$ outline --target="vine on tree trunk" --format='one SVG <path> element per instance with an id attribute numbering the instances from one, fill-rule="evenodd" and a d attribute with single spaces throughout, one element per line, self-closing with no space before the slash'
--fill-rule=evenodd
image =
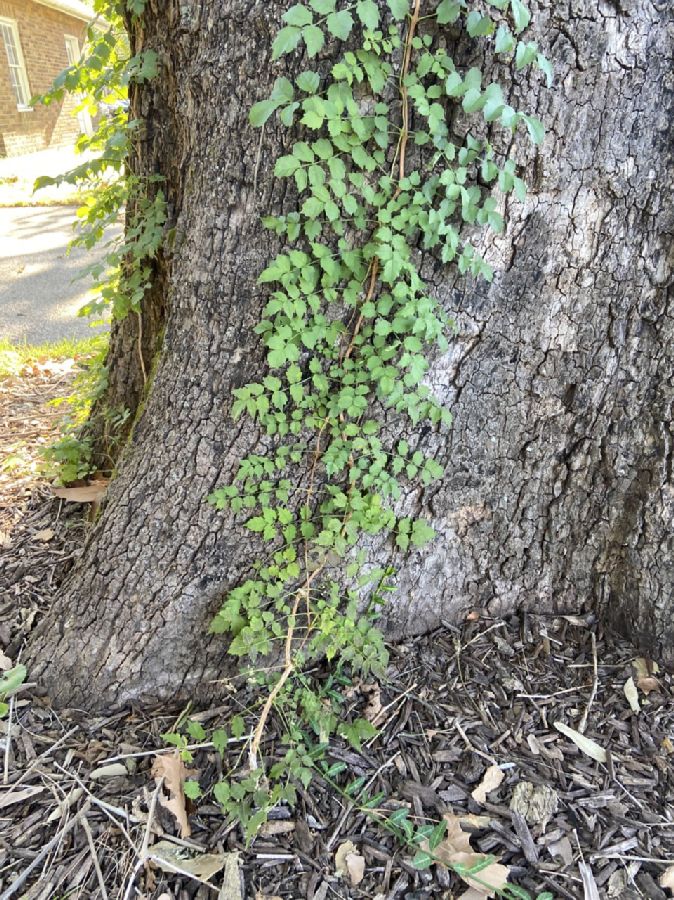
<path id="1" fill-rule="evenodd" d="M 375 812 L 382 798 L 370 796 L 362 778 L 343 788 L 335 781 L 345 766 L 327 761 L 328 739 L 337 734 L 358 748 L 377 731 L 366 718 L 348 721 L 342 687 L 359 675 L 385 676 L 388 652 L 376 622 L 386 594 L 393 589 L 394 569 L 373 564 L 367 547 L 390 540 L 403 554 L 434 539 L 433 523 L 398 513 L 404 485 L 422 490 L 444 474 L 436 460 L 405 438 L 405 421 L 442 430 L 450 427 L 452 414 L 424 381 L 433 354 L 444 351 L 452 324 L 420 275 L 423 252 L 464 274 L 491 280 L 494 272 L 472 241 L 481 228 L 502 231 L 504 198 L 512 192 L 522 202 L 527 192 L 514 158 L 502 155 L 490 140 L 492 129 L 525 129 L 535 145 L 544 141 L 543 124 L 529 112 L 513 109 L 498 82 L 484 83 L 480 68 L 460 69 L 446 48 L 464 30 L 470 37 L 490 41 L 493 52 L 521 69 L 534 64 L 552 83 L 552 67 L 535 43 L 518 39 L 531 20 L 523 0 L 308 0 L 290 6 L 272 46 L 274 61 L 301 47 L 312 61 L 332 39 L 349 43 L 328 74 L 319 62 L 293 80 L 278 76 L 270 97 L 253 105 L 250 124 L 260 128 L 274 115 L 288 128 L 301 128 L 301 138 L 275 164 L 274 177 L 293 180 L 299 200 L 298 209 L 262 220 L 286 245 L 259 277 L 271 292 L 257 330 L 267 350 L 268 374 L 236 391 L 231 414 L 254 419 L 269 438 L 269 453 L 244 457 L 231 483 L 218 488 L 209 499 L 218 508 L 231 510 L 248 531 L 266 541 L 250 578 L 229 592 L 210 630 L 232 636 L 228 652 L 249 662 L 248 678 L 264 690 L 260 709 L 212 733 L 213 745 L 224 755 L 230 740 L 247 737 L 237 763 L 213 789 L 215 798 L 251 840 L 277 803 L 296 801 L 295 783 L 308 785 L 316 772 L 417 852 L 414 863 L 422 869 L 436 861 L 433 852 L 445 837 L 446 823 L 416 828 L 401 810 L 388 817 Z M 160 188 L 149 189 L 161 176 L 136 181 L 123 167 L 136 125 L 120 110 L 87 148 L 99 151 L 101 160 L 70 176 L 87 178 L 111 165 L 126 174 L 93 197 L 83 216 L 90 227 L 83 240 L 92 242 L 132 197 L 138 213 L 112 263 L 114 276 L 101 293 L 117 317 L 139 311 L 150 276 L 148 264 L 163 238 L 164 198 Z M 157 61 L 151 50 L 126 60 L 115 29 L 120 23 L 120 0 L 96 0 L 112 27 L 102 36 L 91 30 L 88 57 L 65 73 L 56 89 L 87 90 L 100 101 L 113 86 L 154 77 Z M 527 893 L 512 885 L 486 885 L 479 875 L 493 860 L 486 858 L 460 877 L 502 896 L 526 898 Z M 267 724 L 274 709 L 281 724 L 273 765 L 261 753 Z M 449 129 L 452 115 L 476 116 L 475 129 Z M 189 757 L 187 737 L 178 729 L 165 737 Z M 199 722 L 187 721 L 186 734 L 200 742 L 208 736 Z M 128 0 L 127 13 L 142 16 L 145 0 Z M 197 781 L 186 781 L 185 794 L 196 800 L 202 791 Z M 332 665 L 324 678 L 315 676 L 325 658 Z"/>
<path id="2" fill-rule="evenodd" d="M 233 417 L 250 416 L 269 437 L 270 452 L 243 458 L 231 483 L 216 490 L 209 500 L 218 507 L 233 510 L 247 530 L 267 542 L 269 548 L 254 565 L 255 574 L 230 592 L 212 624 L 212 631 L 231 635 L 230 653 L 249 661 L 249 679 L 265 687 L 267 697 L 252 724 L 246 772 L 233 772 L 214 788 L 215 797 L 251 838 L 276 803 L 295 800 L 294 781 L 309 783 L 316 769 L 334 773 L 324 758 L 328 738 L 337 733 L 358 747 L 376 731 L 367 719 L 345 722 L 337 686 L 358 674 L 385 676 L 388 655 L 376 621 L 385 594 L 392 589 L 393 570 L 372 564 L 364 545 L 390 539 L 403 554 L 433 539 L 432 522 L 398 514 L 403 482 L 421 490 L 442 475 L 441 466 L 418 445 L 411 446 L 390 421 L 448 429 L 452 415 L 424 381 L 433 354 L 446 349 L 451 323 L 419 273 L 423 250 L 463 273 L 492 280 L 492 269 L 470 240 L 479 226 L 502 231 L 504 196 L 512 192 L 522 201 L 527 191 L 514 158 L 502 158 L 489 139 L 493 126 L 511 130 L 524 126 L 534 144 L 543 141 L 543 128 L 537 117 L 509 106 L 499 83 L 484 84 L 480 68 L 460 71 L 446 48 L 447 26 L 493 41 L 493 50 L 521 68 L 534 63 L 552 81 L 551 66 L 534 43 L 517 40 L 531 18 L 522 0 L 491 0 L 469 4 L 463 0 L 388 0 L 386 5 L 367 0 L 338 6 L 336 0 L 310 0 L 290 7 L 272 47 L 275 60 L 303 45 L 308 59 L 316 58 L 328 39 L 348 41 L 347 48 L 328 74 L 310 68 L 293 80 L 278 76 L 270 97 L 254 104 L 250 124 L 259 128 L 273 116 L 302 132 L 289 153 L 276 160 L 274 176 L 293 180 L 299 199 L 297 209 L 262 221 L 286 243 L 258 280 L 271 291 L 258 332 L 267 349 L 268 374 L 234 392 Z M 280 710 L 285 754 L 268 769 L 260 751 L 271 709 Z M 447 124 L 456 107 L 479 121 L 459 142 Z M 322 683 L 304 673 L 327 657 L 333 673 Z"/>

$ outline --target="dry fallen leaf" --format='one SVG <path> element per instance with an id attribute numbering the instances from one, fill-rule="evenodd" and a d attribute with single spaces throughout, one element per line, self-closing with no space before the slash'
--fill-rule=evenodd
<path id="1" fill-rule="evenodd" d="M 670 890 L 674 891 L 674 866 L 670 866 L 662 873 L 659 879 L 659 883 L 661 887 L 670 889 Z"/>
<path id="2" fill-rule="evenodd" d="M 102 479 L 84 486 L 78 487 L 52 487 L 52 492 L 55 497 L 68 501 L 84 503 L 85 502 L 97 502 L 102 499 L 110 481 Z"/>
<path id="3" fill-rule="evenodd" d="M 496 861 L 485 867 L 473 878 L 460 870 L 468 870 L 483 863 L 488 857 L 484 854 L 475 852 L 470 845 L 470 836 L 461 827 L 462 818 L 451 814 L 447 814 L 443 817 L 447 824 L 447 833 L 445 839 L 431 852 L 439 864 L 454 869 L 471 889 L 462 895 L 462 900 L 483 900 L 495 896 L 496 891 L 502 891 L 507 882 L 510 869 Z M 427 841 L 421 848 L 430 853 Z"/>
<path id="4" fill-rule="evenodd" d="M 624 694 L 633 712 L 636 713 L 640 712 L 640 706 L 637 688 L 635 684 L 634 679 L 632 677 L 628 678 L 623 687 Z"/>
<path id="5" fill-rule="evenodd" d="M 562 837 L 562 838 L 549 844 L 547 849 L 553 857 L 557 856 L 561 857 L 566 865 L 570 865 L 573 860 L 573 849 L 568 837 Z"/>
<path id="6" fill-rule="evenodd" d="M 155 757 L 151 770 L 157 784 L 162 786 L 170 793 L 168 798 L 160 791 L 158 796 L 159 802 L 174 815 L 180 826 L 181 837 L 185 838 L 190 836 L 191 830 L 187 816 L 185 798 L 183 787 L 184 782 L 187 777 L 197 773 L 186 768 L 180 754 L 176 751 L 175 753 L 159 755 Z"/>
<path id="7" fill-rule="evenodd" d="M 636 671 L 638 678 L 655 675 L 660 671 L 658 663 L 644 657 L 638 657 L 632 660 L 632 665 Z"/>
<path id="8" fill-rule="evenodd" d="M 9 790 L 0 794 L 0 809 L 4 808 L 13 804 L 21 802 L 43 792 L 46 788 L 43 786 L 30 786 L 20 790 Z"/>
<path id="9" fill-rule="evenodd" d="M 12 660 L 1 651 L 0 652 L 0 671 L 6 671 L 13 666 Z"/>
<path id="10" fill-rule="evenodd" d="M 218 900 L 243 900 L 239 853 L 237 852 L 225 853 L 225 868 L 222 887 L 218 896 Z"/>
<path id="11" fill-rule="evenodd" d="M 187 856 L 184 849 L 169 841 L 162 840 L 152 846 L 149 851 L 150 858 L 163 872 L 174 873 L 179 869 L 201 879 L 206 881 L 225 867 L 228 854 L 224 853 L 214 853 L 196 854 L 192 856 Z"/>
<path id="12" fill-rule="evenodd" d="M 660 689 L 660 682 L 653 676 L 639 676 L 637 680 L 637 686 L 646 696 L 652 692 L 658 692 Z"/>
<path id="13" fill-rule="evenodd" d="M 270 820 L 263 824 L 259 832 L 262 836 L 273 836 L 281 834 L 286 834 L 295 830 L 295 822 L 291 820 Z"/>
<path id="14" fill-rule="evenodd" d="M 121 763 L 114 763 L 94 769 L 90 774 L 89 777 L 94 780 L 102 780 L 115 777 L 123 777 L 129 774 L 125 765 Z"/>
<path id="15" fill-rule="evenodd" d="M 584 900 L 600 900 L 598 888 L 593 874 L 588 865 L 583 862 L 579 862 L 578 866 L 582 881 L 584 890 Z"/>
<path id="16" fill-rule="evenodd" d="M 363 717 L 373 724 L 377 724 L 379 718 L 382 711 L 381 692 L 379 684 L 375 683 L 366 685 L 364 683 L 361 687 L 362 693 L 366 696 L 367 702 L 363 712 Z"/>
<path id="17" fill-rule="evenodd" d="M 350 841 L 346 841 L 340 845 L 335 854 L 335 871 L 338 876 L 347 877 L 353 886 L 358 884 L 363 880 L 365 868 L 365 860 L 357 851 L 355 845 Z"/>
<path id="18" fill-rule="evenodd" d="M 499 787 L 505 777 L 503 772 L 498 765 L 491 765 L 486 771 L 480 784 L 472 791 L 471 795 L 474 800 L 480 804 L 484 804 L 487 798 L 487 794 Z"/>
<path id="19" fill-rule="evenodd" d="M 605 764 L 607 757 L 606 751 L 599 744 L 567 726 L 561 722 L 555 722 L 554 727 L 563 734 L 575 743 L 582 752 L 596 761 Z"/>
<path id="20" fill-rule="evenodd" d="M 35 539 L 45 543 L 50 541 L 54 537 L 55 533 L 53 529 L 47 528 L 39 531 L 34 534 Z"/>

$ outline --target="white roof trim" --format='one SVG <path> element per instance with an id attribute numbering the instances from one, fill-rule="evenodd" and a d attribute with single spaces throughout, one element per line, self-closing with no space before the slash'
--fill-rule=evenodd
<path id="1" fill-rule="evenodd" d="M 34 0 L 34 2 L 87 22 L 91 22 L 95 17 L 94 11 L 82 0 Z"/>

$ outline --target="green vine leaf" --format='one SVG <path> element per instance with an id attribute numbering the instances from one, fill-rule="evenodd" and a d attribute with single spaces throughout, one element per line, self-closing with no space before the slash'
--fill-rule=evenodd
<path id="1" fill-rule="evenodd" d="M 308 56 L 312 58 L 316 56 L 324 46 L 325 40 L 323 31 L 317 25 L 309 25 L 302 29 L 301 33 L 306 47 Z"/>
<path id="2" fill-rule="evenodd" d="M 275 39 L 272 46 L 272 59 L 276 60 L 295 49 L 299 43 L 303 33 L 301 29 L 295 26 L 290 25 L 281 29 Z"/>
<path id="3" fill-rule="evenodd" d="M 362 24 L 368 29 L 373 31 L 379 26 L 379 10 L 374 0 L 358 0 L 356 7 L 356 12 Z"/>
<path id="4" fill-rule="evenodd" d="M 403 20 L 409 13 L 410 5 L 408 0 L 388 0 L 388 5 L 392 15 L 397 20 Z"/>
<path id="5" fill-rule="evenodd" d="M 348 10 L 341 11 L 332 13 L 326 18 L 326 25 L 329 32 L 335 37 L 342 40 L 346 40 L 351 32 L 354 24 L 354 18 Z"/>
<path id="6" fill-rule="evenodd" d="M 515 30 L 517 34 L 521 33 L 529 25 L 531 17 L 529 10 L 521 0 L 510 0 L 511 10 L 515 26 Z"/>

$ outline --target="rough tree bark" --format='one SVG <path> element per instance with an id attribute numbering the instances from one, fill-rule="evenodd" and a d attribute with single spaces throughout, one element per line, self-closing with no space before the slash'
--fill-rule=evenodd
<path id="1" fill-rule="evenodd" d="M 539 0 L 533 3 L 536 37 L 554 60 L 557 74 L 554 91 L 546 91 L 539 78 L 516 79 L 511 103 L 538 113 L 550 131 L 540 151 L 522 150 L 532 194 L 524 205 L 508 204 L 506 233 L 486 249 L 499 274 L 491 285 L 449 281 L 429 260 L 426 274 L 456 319 L 458 331 L 448 354 L 435 362 L 430 381 L 453 407 L 456 422 L 448 440 L 422 436 L 448 470 L 443 483 L 407 499 L 411 510 L 429 514 L 439 535 L 431 545 L 397 560 L 401 575 L 386 622 L 393 637 L 431 627 L 478 606 L 500 614 L 521 605 L 549 611 L 591 608 L 661 659 L 674 661 L 672 425 L 674 331 L 669 301 L 673 269 L 672 145 L 674 16 L 670 0 Z M 255 279 L 263 264 L 278 248 L 258 218 L 285 202 L 270 173 L 288 135 L 270 120 L 262 136 L 246 123 L 249 105 L 267 94 L 277 73 L 306 69 L 306 60 L 270 63 L 270 46 L 284 3 L 258 0 L 150 0 L 133 41 L 159 51 L 162 75 L 135 99 L 148 124 L 142 153 L 164 174 L 176 238 L 172 254 L 161 262 L 167 332 L 151 390 L 121 461 L 102 513 L 73 575 L 31 644 L 30 665 L 57 702 L 93 707 L 139 699 L 216 693 L 225 645 L 203 634 L 224 593 L 244 575 L 256 553 L 249 534 L 204 502 L 210 490 L 227 480 L 239 458 L 262 442 L 248 422 L 233 426 L 228 414 L 234 387 L 258 376 L 264 359 L 253 329 L 265 298 Z M 458 48 L 467 63 L 481 50 Z"/>

